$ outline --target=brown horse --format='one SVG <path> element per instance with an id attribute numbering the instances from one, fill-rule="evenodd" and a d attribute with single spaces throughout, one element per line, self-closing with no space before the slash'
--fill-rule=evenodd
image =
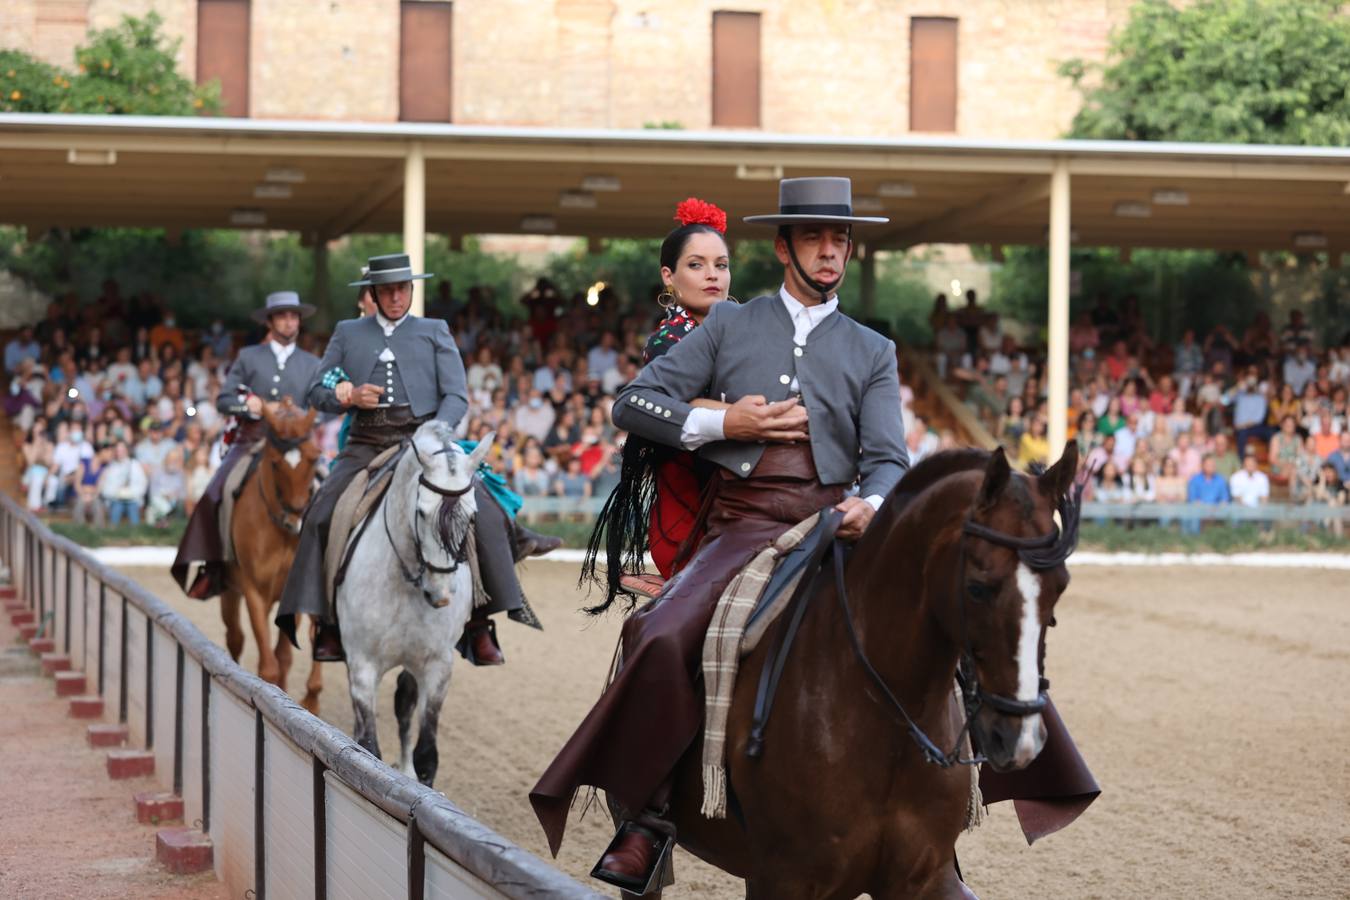
<path id="1" fill-rule="evenodd" d="M 246 601 L 250 623 L 259 652 L 259 677 L 285 689 L 293 652 L 290 642 L 279 634 L 273 647 L 270 630 L 271 609 L 278 601 L 295 554 L 302 517 L 314 480 L 320 450 L 311 437 L 317 409 L 304 414 L 287 398 L 280 404 L 266 404 L 263 413 L 267 436 L 253 472 L 247 478 L 235 504 L 230 527 L 235 559 L 227 566 L 226 589 L 222 594 L 222 614 L 226 628 L 226 646 L 236 661 L 243 650 L 244 634 L 239 621 L 240 600 Z M 311 668 L 302 705 L 316 714 L 323 679 L 317 662 Z"/>
<path id="2" fill-rule="evenodd" d="M 967 725 L 989 764 L 999 771 L 1023 768 L 1041 751 L 1046 735 L 1040 712 L 1046 701 L 1040 672 L 1045 629 L 1069 577 L 1063 562 L 1076 540 L 1076 447 L 1071 441 L 1058 465 L 1035 477 L 1012 472 L 1002 451 L 951 451 L 923 461 L 906 475 L 853 550 L 842 573 L 843 600 L 832 578 L 822 577 L 787 658 L 758 759 L 748 755 L 759 674 L 775 641 L 772 631 L 742 663 L 727 724 L 728 816 L 719 820 L 702 817 L 701 741 L 696 742 L 677 768 L 669 809 L 681 845 L 712 864 L 747 880 L 747 897 L 780 900 L 842 898 L 957 898 L 967 895 L 955 868 L 955 843 L 966 822 L 973 771 L 959 762 L 967 724 L 953 710 L 953 684 L 961 661 L 968 705 L 978 710 Z M 1057 534 L 1054 515 L 1058 510 L 1066 526 Z"/>

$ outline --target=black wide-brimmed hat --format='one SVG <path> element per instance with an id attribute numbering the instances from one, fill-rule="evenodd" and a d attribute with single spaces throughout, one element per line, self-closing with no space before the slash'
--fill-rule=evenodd
<path id="1" fill-rule="evenodd" d="M 253 312 L 251 317 L 257 322 L 265 324 L 269 316 L 280 312 L 293 311 L 299 313 L 302 319 L 314 314 L 316 307 L 312 305 L 301 302 L 298 293 L 291 291 L 281 291 L 268 294 L 264 307 Z"/>
<path id="2" fill-rule="evenodd" d="M 413 274 L 409 254 L 390 254 L 368 258 L 368 271 L 363 279 L 349 284 L 352 287 L 405 282 L 426 279 L 433 277 L 431 273 Z"/>
<path id="3" fill-rule="evenodd" d="M 888 217 L 854 216 L 851 194 L 851 180 L 845 177 L 802 177 L 781 180 L 779 190 L 779 213 L 744 217 L 747 224 L 784 225 L 807 223 L 884 224 L 890 222 Z"/>

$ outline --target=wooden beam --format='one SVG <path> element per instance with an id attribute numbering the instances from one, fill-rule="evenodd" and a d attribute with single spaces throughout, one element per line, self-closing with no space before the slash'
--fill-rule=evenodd
<path id="1" fill-rule="evenodd" d="M 340 212 L 318 229 L 331 239 L 335 239 L 361 227 L 376 211 L 401 193 L 404 181 L 403 165 L 401 161 L 397 166 L 387 169 L 385 175 L 377 180 L 370 188 L 356 197 Z"/>
<path id="2" fill-rule="evenodd" d="M 890 247 L 906 247 L 932 240 L 961 240 L 960 232 L 970 226 L 1043 201 L 1050 195 L 1050 180 L 1034 177 L 1019 181 L 1011 190 L 989 193 L 970 205 L 953 209 L 929 219 L 886 235 L 878 242 Z"/>

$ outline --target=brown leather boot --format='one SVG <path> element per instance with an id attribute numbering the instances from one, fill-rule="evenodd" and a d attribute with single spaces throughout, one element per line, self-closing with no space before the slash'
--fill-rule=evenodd
<path id="1" fill-rule="evenodd" d="M 486 617 L 469 619 L 465 627 L 465 637 L 468 660 L 476 666 L 487 666 L 504 665 L 505 659 L 496 637 L 494 623 Z"/>
<path id="2" fill-rule="evenodd" d="M 201 566 L 195 579 L 186 592 L 188 597 L 199 600 L 206 600 L 221 593 L 223 588 L 223 567 L 216 563 L 208 563 Z"/>
<path id="3" fill-rule="evenodd" d="M 313 657 L 315 662 L 336 662 L 345 661 L 345 652 L 342 645 L 339 626 L 335 624 L 319 623 L 317 627 L 313 642 Z"/>
<path id="4" fill-rule="evenodd" d="M 632 893 L 643 894 L 651 881 L 656 867 L 670 838 L 633 822 L 624 822 L 615 840 L 591 873 L 593 877 Z"/>

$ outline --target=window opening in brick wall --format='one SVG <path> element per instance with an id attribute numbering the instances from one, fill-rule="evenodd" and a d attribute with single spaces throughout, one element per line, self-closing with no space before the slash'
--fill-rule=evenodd
<path id="1" fill-rule="evenodd" d="M 713 12 L 712 65 L 712 125 L 726 127 L 760 128 L 761 86 L 761 62 L 760 13 Z"/>
<path id="2" fill-rule="evenodd" d="M 924 132 L 955 132 L 957 128 L 957 103 L 958 19 L 914 17 L 911 22 L 910 113 L 910 130 Z"/>
<path id="3" fill-rule="evenodd" d="M 217 78 L 220 82 L 223 115 L 234 117 L 247 117 L 249 113 L 249 74 L 250 10 L 248 0 L 199 0 L 197 7 L 197 81 L 202 84 Z"/>
<path id="4" fill-rule="evenodd" d="M 405 0 L 401 4 L 401 39 L 399 73 L 400 119 L 404 121 L 447 122 L 451 120 L 452 107 L 451 74 L 452 3 L 426 0 Z"/>

